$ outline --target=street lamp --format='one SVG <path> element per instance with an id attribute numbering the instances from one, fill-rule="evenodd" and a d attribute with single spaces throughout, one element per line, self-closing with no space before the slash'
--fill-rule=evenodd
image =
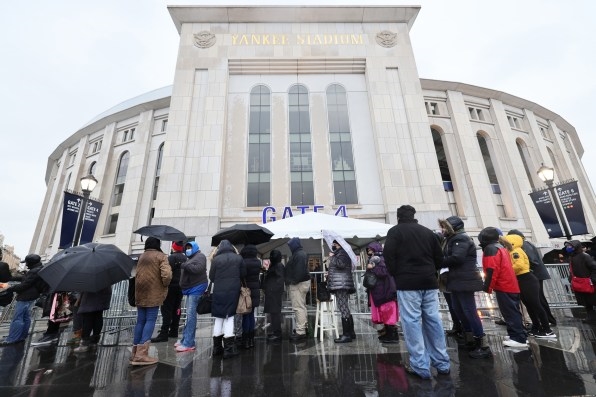
<path id="1" fill-rule="evenodd" d="M 554 181 L 554 168 L 548 167 L 543 164 L 538 170 L 537 173 L 539 177 L 547 186 L 551 196 L 551 199 L 554 203 L 557 214 L 563 227 L 564 232 L 567 240 L 571 240 L 571 233 L 567 224 L 567 221 L 562 208 L 557 194 L 553 185 Z"/>
<path id="2" fill-rule="evenodd" d="M 79 246 L 82 231 L 86 209 L 89 197 L 91 193 L 96 186 L 98 182 L 93 175 L 89 174 L 80 180 L 82 193 L 83 193 L 83 199 L 79 208 L 79 210 L 75 232 L 73 240 L 72 246 Z"/>

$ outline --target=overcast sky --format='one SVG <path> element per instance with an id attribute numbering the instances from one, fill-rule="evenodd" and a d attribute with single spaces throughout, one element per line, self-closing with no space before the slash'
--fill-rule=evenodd
<path id="1" fill-rule="evenodd" d="M 98 1 L 33 0 L 4 2 L 0 15 L 0 47 L 3 53 L 0 71 L 1 144 L 0 149 L 0 233 L 5 234 L 5 244 L 15 246 L 16 253 L 22 257 L 28 253 L 46 189 L 45 176 L 48 156 L 63 141 L 96 115 L 121 102 L 151 90 L 172 84 L 179 37 L 166 7 L 171 2 L 159 0 L 104 0 Z M 596 79 L 594 73 L 596 62 L 596 0 L 578 0 L 567 2 L 556 0 L 504 0 L 488 2 L 472 0 L 448 0 L 390 1 L 376 0 L 376 5 L 422 5 L 421 10 L 412 28 L 411 36 L 420 77 L 460 82 L 503 91 L 537 103 L 560 115 L 576 128 L 585 149 L 583 162 L 592 182 L 596 181 L 596 137 L 589 122 L 596 110 Z M 325 4 L 362 5 L 363 1 L 237 1 L 226 4 L 320 5 Z M 220 1 L 175 1 L 170 4 L 225 4 Z"/>

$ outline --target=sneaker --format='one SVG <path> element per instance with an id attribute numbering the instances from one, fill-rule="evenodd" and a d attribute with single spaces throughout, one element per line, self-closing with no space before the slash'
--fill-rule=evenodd
<path id="1" fill-rule="evenodd" d="M 181 345 L 181 341 L 179 339 L 174 345 L 174 347 L 177 347 Z"/>
<path id="2" fill-rule="evenodd" d="M 181 345 L 180 345 L 175 348 L 176 352 L 184 352 L 193 351 L 197 349 L 194 347 L 188 347 Z"/>
<path id="3" fill-rule="evenodd" d="M 37 341 L 31 343 L 31 346 L 42 346 L 51 344 L 56 341 L 58 340 L 58 335 L 52 334 L 48 334 L 50 335 L 45 335 L 43 336 Z"/>
<path id="4" fill-rule="evenodd" d="M 518 342 L 512 339 L 508 339 L 503 341 L 503 345 L 507 347 L 520 348 L 528 348 L 528 342 L 524 343 Z"/>
<path id="5" fill-rule="evenodd" d="M 551 338 L 556 338 L 556 334 L 551 330 L 546 330 L 544 331 L 540 331 L 537 333 L 535 335 L 536 338 L 544 338 L 542 339 Z"/>

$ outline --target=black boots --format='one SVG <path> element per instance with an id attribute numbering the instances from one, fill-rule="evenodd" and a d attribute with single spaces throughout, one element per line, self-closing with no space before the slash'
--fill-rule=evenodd
<path id="1" fill-rule="evenodd" d="M 356 336 L 354 330 L 354 325 L 352 316 L 346 318 L 341 317 L 342 324 L 342 328 L 343 334 L 338 338 L 333 340 L 336 343 L 347 343 L 351 342 Z"/>
<path id="2" fill-rule="evenodd" d="M 221 336 L 214 336 L 213 339 L 213 346 L 212 355 L 213 357 L 218 356 L 220 356 L 224 354 L 223 340 L 223 335 L 219 335 Z"/>
<path id="3" fill-rule="evenodd" d="M 168 332 L 166 331 L 161 330 L 156 337 L 152 338 L 151 341 L 152 343 L 167 342 L 168 340 Z"/>
<path id="4" fill-rule="evenodd" d="M 254 331 L 249 331 L 251 332 L 243 333 L 242 336 L 242 344 L 243 348 L 247 350 L 253 348 L 254 346 Z"/>
<path id="5" fill-rule="evenodd" d="M 385 343 L 392 344 L 399 343 L 399 336 L 397 328 L 398 327 L 394 325 L 392 326 L 386 325 L 386 333 L 378 338 L 380 342 Z"/>
<path id="6" fill-rule="evenodd" d="M 481 337 L 474 337 L 475 346 L 474 350 L 470 351 L 469 354 L 470 357 L 475 359 L 490 358 L 492 355 L 492 353 L 486 339 L 485 334 Z"/>
<path id="7" fill-rule="evenodd" d="M 235 356 L 238 355 L 238 350 L 237 352 L 235 341 L 235 337 L 231 337 L 225 338 L 224 336 L 223 341 L 224 348 L 223 357 L 225 359 L 230 358 Z"/>

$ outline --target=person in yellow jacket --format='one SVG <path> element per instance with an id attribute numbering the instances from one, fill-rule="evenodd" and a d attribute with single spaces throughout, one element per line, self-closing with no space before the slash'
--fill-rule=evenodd
<path id="1" fill-rule="evenodd" d="M 551 330 L 547 314 L 541 304 L 540 299 L 540 285 L 538 280 L 530 270 L 530 262 L 528 257 L 522 248 L 523 242 L 523 238 L 517 235 L 511 234 L 502 238 L 509 244 L 506 244 L 510 254 L 513 267 L 515 273 L 519 284 L 521 301 L 525 305 L 532 322 L 532 327 L 528 334 L 537 338 L 556 338 L 555 333 Z"/>

